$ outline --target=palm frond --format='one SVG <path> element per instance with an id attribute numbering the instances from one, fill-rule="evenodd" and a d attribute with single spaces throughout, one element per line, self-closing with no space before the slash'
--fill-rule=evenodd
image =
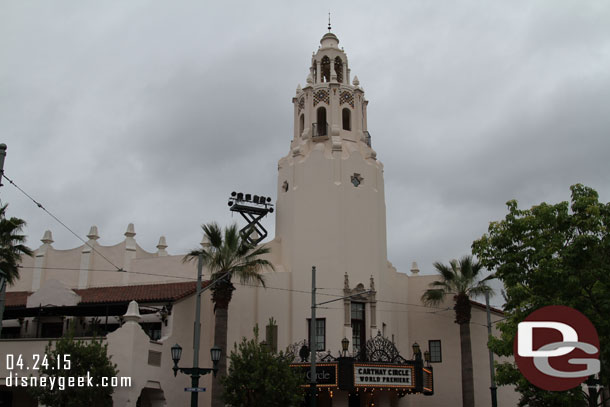
<path id="1" fill-rule="evenodd" d="M 473 260 L 472 256 L 467 255 L 458 260 L 451 260 L 448 265 L 438 262 L 432 263 L 440 275 L 440 279 L 435 281 L 430 284 L 431 288 L 426 291 L 422 297 L 422 301 L 427 305 L 435 305 L 443 301 L 445 295 L 449 293 L 453 293 L 457 295 L 466 295 L 470 297 L 486 294 L 494 295 L 493 289 L 487 285 L 487 282 L 495 277 L 493 274 L 481 280 L 479 280 L 481 274 L 484 269 L 482 265 L 477 261 Z"/>
<path id="2" fill-rule="evenodd" d="M 262 257 L 271 251 L 267 246 L 252 246 L 240 233 L 236 224 L 230 225 L 223 230 L 215 223 L 201 225 L 205 235 L 210 243 L 209 247 L 193 250 L 186 255 L 183 261 L 192 261 L 202 254 L 204 266 L 212 273 L 212 280 L 228 275 L 228 284 L 234 276 L 243 284 L 253 283 L 265 285 L 263 273 L 266 269 L 275 270 L 273 264 Z"/>
<path id="3" fill-rule="evenodd" d="M 441 275 L 442 279 L 447 282 L 455 280 L 456 274 L 452 264 L 450 267 L 449 267 L 442 263 L 438 262 L 434 262 L 433 265 Z"/>
<path id="4" fill-rule="evenodd" d="M 428 306 L 434 306 L 440 304 L 444 300 L 446 292 L 442 289 L 427 289 L 422 296 L 421 299 L 424 304 Z"/>
<path id="5" fill-rule="evenodd" d="M 6 281 L 11 284 L 19 278 L 19 270 L 18 265 L 21 261 L 22 255 L 33 256 L 33 251 L 28 247 L 23 244 L 26 240 L 26 236 L 20 234 L 23 228 L 27 224 L 24 220 L 14 217 L 6 218 L 6 210 L 8 205 L 0 206 L 0 267 L 6 277 Z"/>

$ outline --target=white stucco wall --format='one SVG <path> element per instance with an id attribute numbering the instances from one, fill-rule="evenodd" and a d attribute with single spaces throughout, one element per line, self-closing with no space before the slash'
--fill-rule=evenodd
<path id="1" fill-rule="evenodd" d="M 259 324 L 262 333 L 271 316 L 277 321 L 279 350 L 306 338 L 311 302 L 311 267 L 317 267 L 318 303 L 343 296 L 346 288 L 353 290 L 360 284 L 366 291 L 374 285 L 375 295 L 366 297 L 366 324 L 367 340 L 380 331 L 393 340 L 403 357 L 410 359 L 412 342 L 417 341 L 425 351 L 429 339 L 441 339 L 444 361 L 434 365 L 436 395 L 430 397 L 410 396 L 397 400 L 386 394 L 379 395 L 378 406 L 452 406 L 461 398 L 459 342 L 459 328 L 453 321 L 452 310 L 442 311 L 423 307 L 419 299 L 434 276 L 408 276 L 405 270 L 396 271 L 387 258 L 385 196 L 382 164 L 377 158 L 376 153 L 365 141 L 367 102 L 357 80 L 351 82 L 346 53 L 339 49 L 337 39 L 326 35 L 312 60 L 311 79 L 294 97 L 294 129 L 290 149 L 278 164 L 275 238 L 268 244 L 271 249 L 268 259 L 275 265 L 276 271 L 265 274 L 267 288 L 237 285 L 229 310 L 228 351 L 244 336 L 251 337 L 254 325 Z M 162 243 L 157 253 L 146 252 L 137 245 L 135 230 L 130 224 L 121 243 L 107 247 L 97 244 L 97 230 L 90 232 L 89 244 L 126 272 L 108 272 L 113 267 L 87 245 L 68 250 L 54 250 L 51 237 L 46 235 L 34 258 L 24 258 L 20 279 L 9 291 L 36 291 L 52 278 L 61 281 L 67 288 L 77 288 L 186 281 L 195 279 L 195 265 L 182 263 L 182 255 L 168 256 Z M 195 299 L 191 296 L 176 304 L 166 334 L 159 343 L 152 343 L 136 325 L 125 326 L 108 337 L 109 348 L 121 371 L 138 377 L 132 390 L 117 392 L 117 405 L 133 405 L 142 388 L 162 389 L 169 406 L 188 404 L 189 394 L 182 390 L 190 385 L 190 377 L 180 374 L 173 378 L 169 348 L 176 342 L 183 346 L 182 364 L 190 365 Z M 487 405 L 489 398 L 489 371 L 486 341 L 485 314 L 475 308 L 471 328 L 477 405 Z M 344 336 L 351 340 L 349 312 L 346 319 L 346 303 L 342 300 L 318 308 L 317 317 L 326 319 L 326 348 L 336 356 Z M 202 301 L 202 334 L 200 366 L 211 366 L 208 349 L 213 345 L 213 307 L 209 295 L 205 294 Z M 326 55 L 332 58 L 341 57 L 344 63 L 344 82 L 320 82 L 318 61 Z M 315 109 L 326 106 L 330 133 L 327 138 L 312 139 L 312 125 L 317 120 Z M 43 341 L 16 341 L 1 341 L 8 348 L 31 352 Z M 511 389 L 500 388 L 499 393 L 500 406 L 516 405 L 517 397 Z M 163 353 L 161 367 L 149 367 L 144 357 L 152 348 Z M 348 107 L 351 112 L 352 130 L 342 129 L 341 109 Z M 314 101 L 314 93 L 321 90 L 328 92 L 328 102 Z M 341 102 L 340 93 L 346 91 L 353 96 L 353 106 Z M 332 405 L 346 405 L 346 395 L 338 391 Z M 209 405 L 209 391 L 200 395 L 201 405 Z M 350 178 L 357 173 L 362 179 L 361 185 L 354 186 Z M 210 389 L 210 376 L 205 376 L 199 385 Z M 305 116 L 303 133 L 298 130 L 301 113 Z"/>

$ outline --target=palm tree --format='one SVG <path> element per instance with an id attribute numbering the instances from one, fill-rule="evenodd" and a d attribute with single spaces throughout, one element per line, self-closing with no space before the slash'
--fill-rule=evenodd
<path id="1" fill-rule="evenodd" d="M 260 257 L 270 252 L 270 248 L 263 246 L 255 247 L 249 244 L 239 232 L 235 224 L 224 229 L 224 233 L 216 223 L 210 223 L 202 226 L 204 237 L 210 243 L 202 249 L 193 250 L 185 256 L 184 261 L 197 259 L 201 254 L 203 263 L 211 273 L 211 282 L 212 300 L 214 304 L 215 320 L 214 340 L 216 345 L 222 349 L 222 355 L 218 364 L 219 374 L 213 378 L 212 395 L 212 407 L 223 407 L 222 394 L 220 379 L 226 372 L 228 309 L 235 288 L 232 282 L 233 277 L 238 277 L 241 283 L 253 282 L 264 286 L 264 279 L 261 273 L 267 269 L 274 270 L 273 264 Z"/>
<path id="2" fill-rule="evenodd" d="M 474 386 L 470 329 L 471 311 L 470 298 L 487 293 L 493 294 L 493 289 L 486 284 L 488 280 L 494 278 L 493 274 L 481 280 L 480 279 L 483 267 L 479 262 L 473 261 L 472 256 L 466 255 L 458 261 L 452 260 L 448 266 L 436 261 L 434 266 L 441 276 L 441 280 L 432 282 L 429 289 L 422 294 L 422 301 L 427 305 L 437 305 L 443 302 L 446 294 L 454 294 L 456 323 L 459 324 L 460 329 L 462 392 L 463 407 L 474 407 Z"/>
<path id="3" fill-rule="evenodd" d="M 8 205 L 4 205 L 0 207 L 0 335 L 2 328 L 2 321 L 4 309 L 6 285 L 11 284 L 19 278 L 19 272 L 18 265 L 23 255 L 32 256 L 32 250 L 23 244 L 26 240 L 26 237 L 20 233 L 25 225 L 25 221 L 21 219 L 13 217 L 9 218 L 5 217 L 6 210 Z"/>

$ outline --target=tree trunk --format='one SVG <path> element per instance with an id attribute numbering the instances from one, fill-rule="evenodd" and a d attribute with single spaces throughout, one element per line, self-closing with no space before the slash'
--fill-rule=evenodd
<path id="1" fill-rule="evenodd" d="M 463 407 L 474 407 L 474 391 L 473 368 L 470 327 L 471 313 L 471 306 L 469 297 L 463 293 L 459 293 L 455 299 L 456 303 L 454 308 L 456 313 L 456 320 L 455 322 L 459 324 L 460 328 L 461 362 L 462 388 L 462 393 Z"/>
<path id="2" fill-rule="evenodd" d="M 224 403 L 222 400 L 222 395 L 223 389 L 219 378 L 226 376 L 227 366 L 227 338 L 228 316 L 228 302 L 221 301 L 215 304 L 215 315 L 214 344 L 221 348 L 221 357 L 218 363 L 218 372 L 212 381 L 212 398 L 211 407 L 224 407 Z"/>
<path id="3" fill-rule="evenodd" d="M 473 369 L 472 357 L 471 340 L 470 327 L 469 323 L 464 323 L 459 325 L 460 327 L 461 360 L 462 388 L 462 393 L 463 407 L 474 407 L 474 392 Z"/>

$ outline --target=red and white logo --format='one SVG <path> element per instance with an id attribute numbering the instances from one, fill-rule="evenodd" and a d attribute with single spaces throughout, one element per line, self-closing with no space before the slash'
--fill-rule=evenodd
<path id="1" fill-rule="evenodd" d="M 541 389 L 555 391 L 564 391 L 578 386 L 590 375 L 600 372 L 599 351 L 599 341 L 596 329 L 586 316 L 574 309 L 566 306 L 547 306 L 533 312 L 522 322 L 518 324 L 517 336 L 514 342 L 514 353 L 517 366 L 524 376 L 533 384 Z"/>

